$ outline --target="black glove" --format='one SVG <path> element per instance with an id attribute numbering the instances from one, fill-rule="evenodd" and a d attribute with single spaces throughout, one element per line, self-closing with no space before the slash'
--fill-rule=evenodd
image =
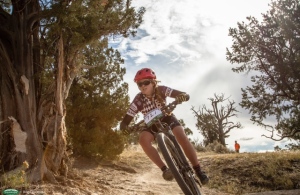
<path id="1" fill-rule="evenodd" d="M 177 95 L 175 98 L 178 103 L 181 103 L 189 100 L 189 95 L 185 93 L 180 93 L 182 94 Z"/>
<path id="2" fill-rule="evenodd" d="M 128 126 L 129 125 L 124 124 L 126 123 L 121 123 L 120 125 L 120 129 L 124 135 L 129 135 L 131 132 Z"/>

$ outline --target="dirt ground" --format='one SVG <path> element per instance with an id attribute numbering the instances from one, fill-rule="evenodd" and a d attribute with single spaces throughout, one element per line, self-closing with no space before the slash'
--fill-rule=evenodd
<path id="1" fill-rule="evenodd" d="M 175 180 L 168 182 L 163 179 L 161 175 L 161 171 L 147 158 L 140 148 L 136 147 L 129 150 L 125 150 L 118 160 L 111 162 L 103 162 L 100 164 L 78 156 L 74 162 L 74 169 L 70 173 L 67 179 L 62 178 L 62 180 L 57 184 L 53 184 L 33 185 L 29 190 L 23 191 L 23 194 L 42 194 L 65 195 L 73 194 L 96 195 L 104 194 L 105 195 L 115 194 L 122 195 L 175 195 L 183 194 L 180 189 Z M 300 191 L 292 190 L 294 191 L 282 191 L 258 193 L 252 193 L 247 195 L 299 195 Z M 205 187 L 201 187 L 201 193 L 205 195 L 228 195 L 228 193 L 221 192 Z"/>

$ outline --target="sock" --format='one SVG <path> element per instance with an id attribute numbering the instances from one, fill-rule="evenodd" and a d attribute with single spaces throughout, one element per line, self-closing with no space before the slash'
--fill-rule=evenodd
<path id="1" fill-rule="evenodd" d="M 161 168 L 161 171 L 165 171 L 167 168 L 165 165 Z"/>
<path id="2" fill-rule="evenodd" d="M 193 166 L 193 169 L 196 171 L 201 171 L 201 169 L 200 164 Z"/>

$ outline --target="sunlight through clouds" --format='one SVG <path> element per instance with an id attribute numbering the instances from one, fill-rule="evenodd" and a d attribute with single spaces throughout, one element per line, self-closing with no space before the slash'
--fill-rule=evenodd
<path id="1" fill-rule="evenodd" d="M 124 78 L 129 85 L 129 92 L 131 99 L 139 92 L 133 80 L 134 76 L 137 71 L 142 68 L 147 67 L 154 69 L 162 85 L 166 85 L 179 90 L 185 91 L 191 95 L 190 101 L 185 103 L 184 106 L 179 106 L 175 113 L 179 119 L 183 119 L 187 126 L 193 130 L 195 137 L 201 137 L 196 128 L 196 120 L 190 108 L 193 106 L 198 107 L 204 104 L 208 107 L 211 105 L 207 98 L 213 97 L 214 93 L 219 94 L 224 93 L 226 97 L 230 97 L 230 99 L 235 101 L 239 111 L 238 116 L 234 121 L 240 121 L 245 128 L 232 131 L 226 141 L 233 150 L 233 140 L 240 140 L 246 146 L 240 151 L 258 151 L 259 147 L 265 150 L 273 150 L 274 141 L 260 136 L 269 133 L 252 124 L 250 120 L 250 115 L 238 105 L 241 99 L 241 88 L 251 84 L 249 75 L 233 73 L 231 68 L 235 67 L 226 60 L 226 47 L 230 48 L 232 44 L 232 39 L 228 36 L 230 28 L 236 28 L 238 22 L 247 21 L 246 16 L 253 16 L 260 20 L 261 18 L 261 13 L 266 13 L 269 9 L 270 0 L 213 0 L 209 1 L 205 0 L 149 0 L 145 1 L 137 0 L 132 1 L 133 6 L 138 7 L 144 6 L 146 10 L 143 20 L 136 37 L 119 40 L 116 45 L 125 60 L 125 65 L 127 72 Z M 251 140 L 241 140 L 245 137 L 251 137 Z M 266 142 L 266 146 L 261 144 Z"/>

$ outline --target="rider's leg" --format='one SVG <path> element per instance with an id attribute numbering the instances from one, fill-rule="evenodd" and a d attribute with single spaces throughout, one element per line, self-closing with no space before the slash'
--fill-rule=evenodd
<path id="1" fill-rule="evenodd" d="M 139 142 L 147 156 L 161 169 L 163 173 L 162 175 L 165 180 L 170 181 L 173 179 L 173 175 L 171 171 L 169 170 L 160 157 L 157 150 L 152 145 L 153 140 L 154 142 L 154 137 L 151 133 L 146 131 L 142 131 L 139 138 Z"/>
<path id="2" fill-rule="evenodd" d="M 198 161 L 196 152 L 194 148 L 188 139 L 186 135 L 182 126 L 177 126 L 173 128 L 173 133 L 175 136 L 178 142 L 181 146 L 185 154 L 190 161 L 192 165 L 195 172 L 199 178 L 202 184 L 207 184 L 209 180 L 210 179 L 206 176 L 205 172 L 202 171 L 201 168 L 199 161 Z"/>
<path id="3" fill-rule="evenodd" d="M 178 142 L 182 148 L 185 154 L 190 161 L 193 166 L 195 166 L 199 164 L 199 162 L 197 158 L 196 152 L 194 148 L 190 142 L 184 131 L 183 127 L 181 126 L 175 126 L 177 127 L 173 128 L 173 133 L 175 136 Z"/>
<path id="4" fill-rule="evenodd" d="M 165 164 L 160 157 L 157 150 L 152 145 L 153 140 L 154 142 L 154 137 L 150 132 L 146 131 L 143 131 L 140 133 L 139 142 L 147 156 L 160 168 L 161 168 L 166 165 Z"/>

